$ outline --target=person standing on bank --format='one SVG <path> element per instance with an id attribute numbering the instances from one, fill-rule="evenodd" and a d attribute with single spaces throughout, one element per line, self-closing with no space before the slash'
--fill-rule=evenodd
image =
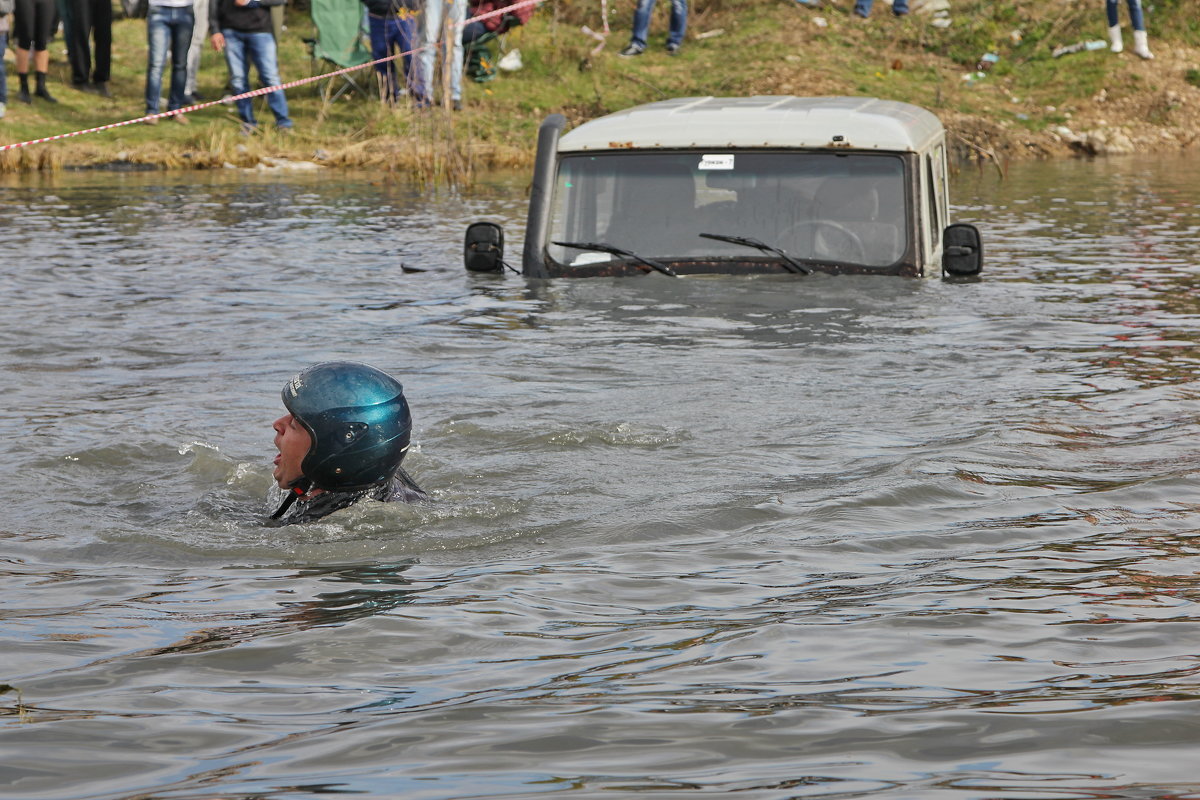
<path id="1" fill-rule="evenodd" d="M 146 115 L 158 115 L 161 99 L 163 73 L 169 51 L 171 62 L 171 70 L 168 94 L 168 112 L 176 111 L 184 106 L 184 95 L 186 76 L 186 60 L 194 25 L 194 13 L 191 0 L 149 0 L 147 15 L 148 57 L 145 98 Z M 172 118 L 180 124 L 187 124 L 188 120 L 183 115 L 175 114 Z M 149 124 L 156 124 L 159 119 L 153 118 L 145 121 Z"/>
<path id="2" fill-rule="evenodd" d="M 1133 52 L 1140 57 L 1147 60 L 1155 58 L 1149 49 L 1142 6 L 1140 0 L 1127 0 L 1131 24 L 1134 30 L 1134 41 Z M 1119 17 L 1119 0 L 1106 0 L 1106 11 L 1109 28 L 1110 44 L 1111 51 L 1115 53 L 1121 53 L 1124 49 Z"/>
<path id="3" fill-rule="evenodd" d="M 238 96 L 249 91 L 249 62 L 253 62 L 261 84 L 268 87 L 281 85 L 270 6 L 284 5 L 285 0 L 210 0 L 210 19 L 211 41 L 216 50 L 225 54 L 234 93 Z M 284 93 L 282 89 L 266 94 L 267 102 L 275 118 L 276 126 L 281 132 L 289 130 L 293 127 Z M 259 129 L 253 107 L 253 98 L 244 98 L 236 101 L 243 134 L 250 134 Z"/>
<path id="4" fill-rule="evenodd" d="M 440 77 L 443 83 L 448 79 L 451 105 L 454 110 L 462 110 L 463 47 L 461 29 L 466 17 L 467 0 L 424 0 L 423 39 L 423 49 L 421 53 L 421 75 L 424 86 L 424 96 L 417 101 L 421 106 L 434 102 L 435 60 L 441 63 Z"/>
<path id="5" fill-rule="evenodd" d="M 631 41 L 618 55 L 630 57 L 642 54 L 646 48 L 651 15 L 657 0 L 638 0 L 634 16 Z M 678 55 L 686 32 L 688 7 L 687 0 L 670 0 L 671 4 L 670 26 L 666 48 L 669 55 Z"/>
<path id="6" fill-rule="evenodd" d="M 54 0 L 16 0 L 14 21 L 16 44 L 14 60 L 19 82 L 19 100 L 27 104 L 32 102 L 28 84 L 28 75 L 31 59 L 35 70 L 35 96 L 52 103 L 58 102 L 46 89 L 46 80 L 49 63 L 48 43 L 53 34 L 56 21 L 56 9 Z"/>
<path id="7" fill-rule="evenodd" d="M 422 85 L 417 74 L 413 55 L 416 39 L 416 20 L 419 15 L 418 0 L 360 0 L 367 10 L 369 31 L 373 60 L 380 61 L 393 55 L 402 54 L 404 83 L 400 79 L 401 67 L 394 58 L 375 65 L 382 87 L 384 102 L 396 103 L 403 93 L 405 84 L 412 95 L 421 95 Z"/>
<path id="8" fill-rule="evenodd" d="M 89 91 L 105 97 L 112 97 L 108 85 L 111 69 L 112 33 L 113 12 L 111 0 L 67 0 L 71 16 L 71 25 L 64 28 L 69 37 L 68 54 L 71 66 L 73 87 L 81 91 Z"/>
<path id="9" fill-rule="evenodd" d="M 388 374 L 372 366 L 354 362 L 322 362 L 302 371 L 285 384 L 280 395 L 287 413 L 273 423 L 277 453 L 272 474 L 278 486 L 288 494 L 270 519 L 273 526 L 315 521 L 366 498 L 384 502 L 421 502 L 429 498 L 400 466 L 409 448 L 412 420 L 402 385 Z"/>
<path id="10" fill-rule="evenodd" d="M 194 22 L 191 42 L 187 53 L 184 104 L 193 105 L 201 100 L 198 94 L 198 75 L 205 41 L 208 37 L 210 8 L 210 0 L 193 0 Z"/>

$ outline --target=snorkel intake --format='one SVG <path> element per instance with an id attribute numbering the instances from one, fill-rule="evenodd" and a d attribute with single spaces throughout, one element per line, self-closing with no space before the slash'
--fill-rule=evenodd
<path id="1" fill-rule="evenodd" d="M 301 464 L 302 476 L 289 487 L 289 495 L 271 519 L 279 519 L 298 498 L 314 488 L 332 492 L 362 491 L 389 481 L 401 464 L 410 443 L 411 415 L 400 383 L 377 368 L 354 362 L 323 362 L 300 372 L 283 387 L 281 395 L 284 406 L 309 434 L 312 443 Z"/>

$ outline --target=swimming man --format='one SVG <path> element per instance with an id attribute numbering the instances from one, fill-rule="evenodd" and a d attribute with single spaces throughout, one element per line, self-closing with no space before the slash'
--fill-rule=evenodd
<path id="1" fill-rule="evenodd" d="M 364 497 L 385 502 L 419 502 L 429 498 L 400 466 L 410 444 L 411 417 L 401 384 L 386 373 L 368 365 L 351 362 L 324 362 L 305 369 L 285 384 L 281 393 L 287 414 L 274 421 L 274 443 L 280 453 L 275 459 L 273 477 L 289 493 L 271 519 L 276 526 L 314 521 L 353 504 Z"/>

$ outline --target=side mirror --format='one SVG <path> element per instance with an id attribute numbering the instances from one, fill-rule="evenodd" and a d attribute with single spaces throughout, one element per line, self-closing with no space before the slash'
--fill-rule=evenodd
<path id="1" fill-rule="evenodd" d="M 464 266 L 470 272 L 502 272 L 504 268 L 503 259 L 504 236 L 501 226 L 491 222 L 476 222 L 467 227 L 464 240 Z"/>
<path id="2" fill-rule="evenodd" d="M 947 226 L 944 231 L 943 241 L 944 245 L 942 266 L 945 273 L 961 277 L 978 275 L 982 268 L 983 254 L 982 240 L 979 231 L 974 225 L 959 223 Z"/>

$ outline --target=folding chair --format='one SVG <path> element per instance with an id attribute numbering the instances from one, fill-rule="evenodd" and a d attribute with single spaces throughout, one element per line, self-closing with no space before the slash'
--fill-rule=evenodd
<path id="1" fill-rule="evenodd" d="M 317 30 L 316 37 L 304 40 L 308 46 L 314 75 L 331 70 L 360 66 L 372 60 L 370 49 L 364 45 L 362 29 L 363 8 L 358 0 L 312 0 L 311 15 Z M 349 92 L 356 91 L 368 96 L 366 87 L 371 75 L 349 72 L 319 83 L 319 90 L 327 104 Z"/>

